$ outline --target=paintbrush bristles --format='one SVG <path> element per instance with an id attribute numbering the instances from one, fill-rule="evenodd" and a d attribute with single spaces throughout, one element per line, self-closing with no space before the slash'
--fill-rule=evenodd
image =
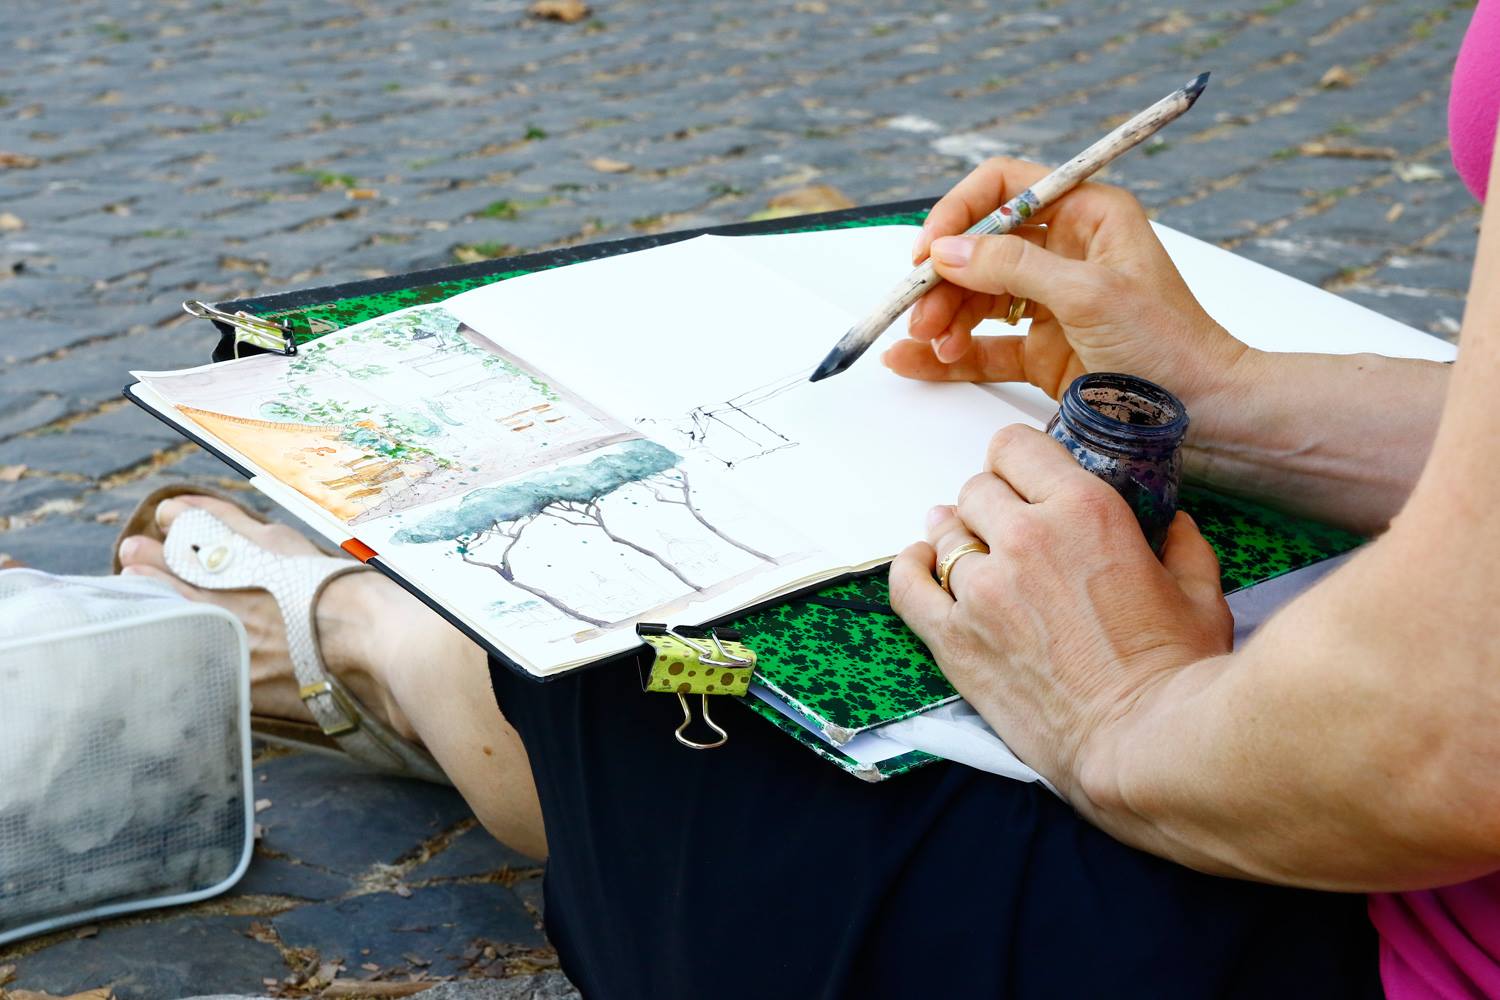
<path id="1" fill-rule="evenodd" d="M 971 235 L 1007 234 L 1118 157 L 1151 136 L 1193 106 L 1210 76 L 1205 72 L 1136 115 L 966 230 Z M 853 364 L 908 307 L 940 281 L 930 260 L 912 271 L 867 317 L 848 331 L 813 373 L 809 381 L 817 381 L 843 371 Z"/>
<path id="2" fill-rule="evenodd" d="M 858 359 L 901 314 L 930 289 L 941 281 L 930 259 L 912 270 L 867 317 L 848 331 L 810 377 L 809 381 L 815 382 L 841 372 Z"/>

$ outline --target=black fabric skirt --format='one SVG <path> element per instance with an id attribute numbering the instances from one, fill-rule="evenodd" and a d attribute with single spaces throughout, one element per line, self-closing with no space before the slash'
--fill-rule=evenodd
<path id="1" fill-rule="evenodd" d="M 734 702 L 713 709 L 731 740 L 717 751 L 691 751 L 673 740 L 681 709 L 671 696 L 642 693 L 634 667 L 604 667 L 537 685 L 492 662 L 491 671 L 501 710 L 525 740 L 539 791 L 550 854 L 545 881 L 546 925 L 566 972 L 587 998 L 718 998 L 1249 998 L 1380 997 L 1376 940 L 1361 897 L 1284 889 L 1206 876 L 1123 846 L 1084 822 L 1046 790 L 952 764 L 935 764 L 873 786 L 844 773 Z"/>

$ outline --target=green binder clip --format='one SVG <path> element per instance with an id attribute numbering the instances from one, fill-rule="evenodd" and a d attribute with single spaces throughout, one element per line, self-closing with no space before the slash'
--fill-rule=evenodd
<path id="1" fill-rule="evenodd" d="M 689 748 L 701 750 L 717 748 L 728 741 L 728 733 L 711 718 L 708 696 L 743 695 L 747 692 L 756 661 L 755 654 L 741 642 L 738 631 L 723 629 L 676 627 L 643 623 L 637 625 L 637 633 L 650 648 L 650 656 L 641 660 L 642 687 L 644 691 L 676 694 L 683 711 L 683 720 L 674 733 L 678 742 Z M 703 722 L 719 736 L 714 742 L 698 742 L 687 736 L 686 731 L 693 721 L 687 698 L 691 694 L 699 695 Z"/>

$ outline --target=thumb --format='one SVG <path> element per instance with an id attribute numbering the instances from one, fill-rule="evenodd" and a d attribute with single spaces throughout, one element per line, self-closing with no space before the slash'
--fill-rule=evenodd
<path id="1" fill-rule="evenodd" d="M 1223 598 L 1219 561 L 1213 549 L 1202 535 L 1193 519 L 1184 511 L 1178 511 L 1168 530 L 1161 556 L 1162 565 L 1175 580 L 1188 598 L 1196 604 L 1223 604 Z"/>
<path id="2" fill-rule="evenodd" d="M 939 275 L 951 283 L 979 292 L 998 295 L 1007 293 L 1027 298 L 1042 305 L 1065 323 L 1069 314 L 1096 309 L 1103 305 L 1111 284 L 1112 272 L 1098 265 L 1062 256 L 1016 235 L 1001 235 L 945 237 L 932 242 L 931 258 Z"/>

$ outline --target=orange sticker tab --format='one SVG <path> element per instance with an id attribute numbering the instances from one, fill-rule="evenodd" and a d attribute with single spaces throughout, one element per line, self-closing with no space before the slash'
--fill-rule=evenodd
<path id="1" fill-rule="evenodd" d="M 341 544 L 341 548 L 362 563 L 366 563 L 377 556 L 377 552 L 356 538 L 351 538 Z"/>

